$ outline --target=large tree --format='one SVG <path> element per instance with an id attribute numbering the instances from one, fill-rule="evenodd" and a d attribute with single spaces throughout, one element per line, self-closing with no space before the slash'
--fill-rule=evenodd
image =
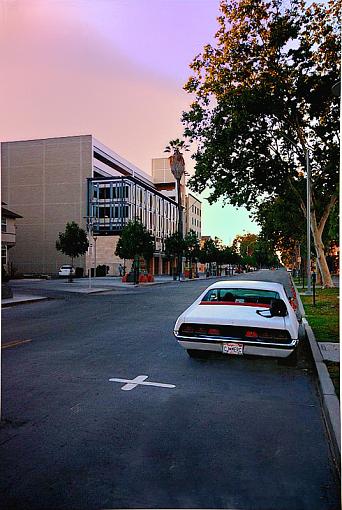
<path id="1" fill-rule="evenodd" d="M 194 191 L 201 192 L 207 187 L 211 188 L 210 203 L 222 196 L 233 205 L 256 209 L 267 197 L 283 196 L 285 189 L 300 208 L 306 217 L 305 182 L 306 156 L 310 156 L 312 176 L 311 211 L 311 228 L 319 266 L 326 286 L 333 286 L 325 257 L 322 237 L 325 226 L 338 195 L 339 129 L 339 102 L 330 89 L 340 76 L 340 0 L 331 0 L 327 3 L 307 5 L 303 0 L 288 2 L 277 0 L 223 0 L 220 5 L 219 28 L 216 35 L 216 45 L 206 45 L 203 52 L 191 64 L 193 75 L 184 88 L 195 97 L 190 110 L 183 114 L 186 136 L 197 143 L 195 174 L 190 183 Z"/>

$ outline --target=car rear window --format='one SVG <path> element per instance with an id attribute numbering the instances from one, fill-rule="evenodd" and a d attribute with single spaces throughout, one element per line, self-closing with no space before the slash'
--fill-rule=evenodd
<path id="1" fill-rule="evenodd" d="M 239 288 L 216 288 L 208 291 L 202 299 L 202 303 L 213 303 L 251 305 L 270 305 L 273 299 L 280 299 L 279 293 L 275 291 L 257 289 Z"/>

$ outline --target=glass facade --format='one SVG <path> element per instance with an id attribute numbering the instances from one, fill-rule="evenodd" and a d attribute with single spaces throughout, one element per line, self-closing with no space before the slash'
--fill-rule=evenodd
<path id="1" fill-rule="evenodd" d="M 178 215 L 178 209 L 176 203 L 137 179 L 130 177 L 116 177 L 109 179 L 88 179 L 88 216 L 92 218 L 94 235 L 118 235 L 130 220 L 138 219 L 156 239 L 156 244 L 177 231 Z"/>

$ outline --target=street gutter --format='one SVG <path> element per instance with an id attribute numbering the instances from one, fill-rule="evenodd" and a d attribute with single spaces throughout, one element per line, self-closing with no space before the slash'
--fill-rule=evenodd
<path id="1" fill-rule="evenodd" d="M 334 386 L 331 379 L 326 365 L 324 361 L 316 339 L 312 329 L 305 317 L 305 310 L 296 286 L 291 278 L 295 290 L 298 309 L 301 315 L 306 334 L 310 347 L 318 378 L 318 387 L 323 413 L 332 451 L 340 475 L 341 473 L 341 430 L 340 403 L 337 397 Z"/>

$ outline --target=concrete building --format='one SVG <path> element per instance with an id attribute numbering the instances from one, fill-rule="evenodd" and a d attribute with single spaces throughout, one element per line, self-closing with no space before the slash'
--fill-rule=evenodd
<path id="1" fill-rule="evenodd" d="M 20 272 L 56 274 L 62 264 L 69 262 L 68 258 L 56 250 L 55 244 L 59 233 L 64 231 L 67 222 L 74 221 L 85 229 L 91 224 L 94 238 L 88 255 L 75 260 L 75 265 L 83 268 L 85 272 L 91 267 L 104 264 L 110 267 L 109 274 L 118 274 L 118 266 L 124 262 L 114 255 L 120 233 L 129 220 L 139 218 L 155 238 L 155 252 L 149 270 L 155 274 L 167 273 L 171 270 L 163 252 L 163 239 L 177 230 L 178 212 L 173 191 L 165 188 L 170 175 L 157 178 L 155 183 L 152 177 L 102 144 L 91 135 L 82 135 L 44 139 L 1 143 L 2 185 L 2 199 L 21 216 L 18 220 L 19 229 L 16 246 L 11 250 L 10 258 Z M 185 181 L 182 195 L 186 211 Z"/>

